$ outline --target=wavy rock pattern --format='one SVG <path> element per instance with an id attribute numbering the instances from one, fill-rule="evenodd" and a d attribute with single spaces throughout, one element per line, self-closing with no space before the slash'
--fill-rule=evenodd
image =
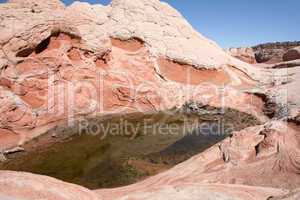
<path id="1" fill-rule="evenodd" d="M 0 102 L 2 115 L 0 121 L 1 133 L 11 132 L 8 145 L 2 146 L 2 150 L 21 145 L 25 142 L 46 132 L 59 123 L 69 122 L 81 116 L 110 113 L 120 109 L 124 112 L 135 112 L 160 111 L 182 106 L 186 102 L 190 100 L 204 101 L 216 106 L 221 106 L 219 87 L 228 86 L 223 95 L 228 106 L 263 118 L 260 107 L 260 100 L 254 96 L 238 90 L 243 89 L 250 89 L 256 87 L 257 83 L 249 74 L 258 74 L 255 68 L 229 56 L 215 44 L 194 31 L 178 12 L 169 6 L 156 0 L 146 1 L 123 1 L 113 1 L 110 6 L 92 5 L 78 2 L 66 8 L 58 1 L 13 1 L 0 7 L 0 14 L 3 19 L 1 25 L 4 34 L 0 36 L 0 43 L 3 54 L 3 59 L 0 80 Z M 249 99 L 253 99 L 256 105 L 249 104 Z M 198 94 L 207 92 L 205 98 Z M 250 105 L 246 108 L 243 104 Z M 180 52 L 175 54 L 169 52 Z"/>
<path id="2" fill-rule="evenodd" d="M 295 189 L 300 186 L 299 129 L 297 125 L 299 116 L 298 80 L 299 71 L 297 66 L 289 69 L 293 73 L 287 75 L 284 70 L 260 69 L 230 56 L 214 43 L 195 31 L 181 15 L 167 4 L 156 0 L 113 0 L 109 6 L 95 5 L 77 2 L 66 8 L 59 0 L 10 0 L 8 4 L 0 4 L 0 152 L 1 160 L 5 159 L 3 154 L 37 137 L 58 125 L 66 126 L 81 117 L 101 116 L 114 113 L 152 112 L 180 108 L 187 102 L 193 101 L 205 105 L 220 107 L 224 106 L 254 115 L 264 123 L 269 120 L 263 112 L 265 105 L 264 98 L 257 94 L 263 94 L 272 100 L 276 99 L 274 113 L 278 121 L 269 122 L 265 125 L 247 128 L 198 155 L 168 171 L 131 186 L 107 190 L 92 191 L 49 178 L 30 174 L 0 171 L 0 198 L 7 199 L 16 198 L 35 200 L 43 198 L 48 200 L 87 199 L 171 199 L 212 199 L 237 199 L 250 200 L 289 195 L 289 189 Z M 277 109 L 288 106 L 287 112 Z M 284 124 L 283 119 L 291 121 Z M 288 95 L 283 93 L 288 90 Z"/>

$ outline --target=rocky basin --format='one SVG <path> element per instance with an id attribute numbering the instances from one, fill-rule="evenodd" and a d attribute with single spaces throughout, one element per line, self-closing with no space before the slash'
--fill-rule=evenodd
<path id="1" fill-rule="evenodd" d="M 275 59 L 263 65 L 257 64 L 253 65 L 231 56 L 215 43 L 194 30 L 181 14 L 166 3 L 155 0 L 114 0 L 107 6 L 76 2 L 67 7 L 58 0 L 10 0 L 0 6 L 0 170 L 0 199 L 9 200 L 15 199 L 30 200 L 85 200 L 195 199 L 246 200 L 295 199 L 299 198 L 300 174 L 300 121 L 299 68 L 298 61 L 279 62 Z M 246 60 L 254 58 L 246 51 L 242 51 Z"/>

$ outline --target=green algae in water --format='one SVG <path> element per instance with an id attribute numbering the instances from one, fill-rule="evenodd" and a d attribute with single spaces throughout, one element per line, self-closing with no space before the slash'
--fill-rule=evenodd
<path id="1" fill-rule="evenodd" d="M 149 116 L 125 116 L 133 125 L 139 133 L 135 137 L 116 135 L 108 135 L 105 139 L 101 139 L 101 135 L 95 135 L 79 134 L 75 132 L 67 139 L 50 145 L 34 149 L 34 151 L 22 153 L 14 156 L 8 163 L 0 164 L 0 169 L 8 170 L 23 171 L 50 176 L 64 181 L 73 183 L 84 186 L 91 189 L 108 188 L 128 185 L 136 182 L 148 176 L 147 172 L 136 168 L 127 162 L 132 159 L 143 160 L 152 164 L 164 164 L 171 166 L 179 163 L 204 150 L 227 136 L 222 135 L 210 136 L 197 135 L 197 131 L 192 131 L 193 134 L 186 134 L 187 130 L 186 127 L 196 119 L 199 120 L 199 117 L 177 115 L 171 116 L 160 113 Z M 234 122 L 234 130 L 240 130 L 250 125 L 260 124 L 256 119 L 248 115 L 232 110 L 227 110 L 225 115 L 220 117 L 224 118 L 223 123 L 230 123 Z M 143 123 L 139 123 L 145 119 L 150 120 L 151 125 L 157 125 L 169 127 L 180 127 L 172 134 L 157 134 L 157 130 L 151 129 L 144 129 Z M 91 119 L 95 123 L 119 123 L 119 119 L 114 118 L 104 122 L 96 119 Z M 39 139 L 32 142 L 39 143 Z M 70 129 L 71 132 L 77 129 Z M 191 120 L 186 124 L 185 122 Z"/>
<path id="2" fill-rule="evenodd" d="M 136 169 L 127 163 L 128 160 L 134 158 L 140 158 L 148 154 L 159 151 L 172 144 L 183 137 L 181 127 L 176 134 L 156 134 L 140 132 L 135 138 L 128 136 L 109 136 L 102 140 L 100 135 L 93 136 L 85 134 L 72 137 L 65 141 L 55 143 L 46 148 L 41 148 L 32 152 L 25 153 L 24 155 L 17 156 L 3 167 L 0 168 L 19 171 L 23 171 L 50 176 L 65 181 L 81 185 L 92 189 L 122 186 L 137 182 L 149 174 Z M 182 120 L 174 122 L 180 127 L 184 126 Z"/>

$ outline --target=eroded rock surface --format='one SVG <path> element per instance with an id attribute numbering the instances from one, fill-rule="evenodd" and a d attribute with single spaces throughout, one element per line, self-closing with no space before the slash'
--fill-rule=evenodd
<path id="1" fill-rule="evenodd" d="M 67 8 L 58 0 L 45 1 L 35 0 L 20 1 L 12 0 L 8 3 L 0 5 L 0 134 L 0 156 L 10 151 L 58 126 L 68 127 L 79 118 L 105 116 L 111 114 L 120 114 L 156 112 L 179 108 L 188 102 L 194 102 L 215 107 L 229 107 L 255 116 L 262 122 L 268 122 L 270 116 L 277 120 L 261 126 L 250 127 L 217 144 L 202 154 L 198 155 L 168 171 L 136 184 L 122 188 L 92 192 L 80 187 L 60 182 L 50 178 L 27 174 L 8 172 L 0 172 L 1 195 L 5 198 L 51 199 L 165 199 L 169 197 L 173 199 L 196 199 L 200 196 L 207 199 L 266 199 L 272 196 L 288 195 L 291 189 L 295 189 L 300 186 L 299 177 L 299 93 L 298 88 L 299 66 L 258 68 L 232 57 L 214 43 L 195 31 L 181 15 L 167 4 L 156 0 L 114 0 L 107 6 L 76 2 Z M 270 108 L 272 114 L 264 112 L 266 107 Z M 283 120 L 291 122 L 286 124 Z"/>
<path id="2" fill-rule="evenodd" d="M 293 60 L 298 59 L 299 59 L 299 50 L 297 49 L 300 44 L 299 40 L 294 42 L 282 42 L 270 43 L 262 44 L 251 47 L 230 48 L 230 49 L 226 51 L 233 56 L 241 60 L 251 64 L 260 63 L 274 64 L 276 63 Z"/>
<path id="3" fill-rule="evenodd" d="M 96 194 L 89 190 L 79 186 L 67 183 L 48 177 L 25 173 L 20 172 L 0 171 L 0 200 L 14 200 L 18 199 L 27 200 L 38 200 L 42 199 L 51 200 L 102 200 Z"/>
<path id="4" fill-rule="evenodd" d="M 139 190 L 127 194 L 121 197 L 116 193 L 109 193 L 105 198 L 95 192 L 82 187 L 67 183 L 51 178 L 43 176 L 20 172 L 0 171 L 0 198 L 4 200 L 12 200 L 16 199 L 29 200 L 38 200 L 42 199 L 51 200 L 94 200 L 117 199 L 126 199 L 130 200 L 151 199 L 161 200 L 166 199 L 199 199 L 199 195 L 204 200 L 214 199 L 219 200 L 249 200 L 266 199 L 272 196 L 283 196 L 289 194 L 287 190 L 283 190 L 268 188 L 254 187 L 238 185 L 206 184 L 196 184 L 198 183 L 191 184 L 169 185 L 158 187 L 152 187 L 152 189 L 147 191 Z"/>
<path id="5" fill-rule="evenodd" d="M 299 46 L 297 47 L 296 47 L 287 51 L 283 56 L 283 60 L 286 61 L 290 61 L 300 59 L 300 46 Z"/>
<path id="6" fill-rule="evenodd" d="M 300 168 L 299 163 L 299 128 L 293 124 L 288 124 L 283 122 L 277 121 L 262 126 L 250 127 L 240 132 L 236 132 L 232 137 L 228 138 L 204 152 L 177 166 L 165 172 L 134 185 L 112 190 L 102 190 L 96 191 L 105 199 L 113 199 L 119 197 L 125 196 L 129 193 L 142 192 L 146 192 L 150 188 L 160 187 L 164 185 L 179 185 L 183 183 L 188 184 L 228 184 L 247 185 L 276 188 L 284 188 L 290 190 L 299 188 L 299 172 Z M 251 194 L 249 199 L 255 199 Z M 268 199 L 266 198 L 258 197 L 257 199 Z M 108 194 L 113 194 L 116 196 L 112 197 Z M 247 199 L 246 197 L 241 199 Z"/>
<path id="7" fill-rule="evenodd" d="M 268 63 L 272 64 L 284 61 L 283 59 L 283 55 L 289 50 L 300 45 L 300 44 L 299 40 L 298 42 L 284 42 L 268 43 L 259 45 L 252 47 L 254 49 L 257 62 L 260 63 Z"/>
<path id="8" fill-rule="evenodd" d="M 220 92 L 224 93 L 226 106 L 252 113 L 263 120 L 260 100 L 251 94 L 240 92 L 241 89 L 250 90 L 258 85 L 256 79 L 262 75 L 257 69 L 228 55 L 214 43 L 205 38 L 198 33 L 183 19 L 179 13 L 168 5 L 157 0 L 145 1 L 113 1 L 110 6 L 94 5 L 77 2 L 66 8 L 59 1 L 53 0 L 46 3 L 42 1 L 12 1 L 6 4 L 1 4 L 0 10 L 2 33 L 0 39 L 2 62 L 0 82 L 0 98 L 1 112 L 0 127 L 8 142 L 0 148 L 6 149 L 21 145 L 25 142 L 45 132 L 60 123 L 75 121 L 79 116 L 96 115 L 115 112 L 142 112 L 167 110 L 176 107 L 180 108 L 186 101 L 193 100 L 216 106 L 224 104 Z M 197 94 L 206 93 L 206 97 Z M 249 102 L 250 98 L 255 104 Z"/>
<path id="9" fill-rule="evenodd" d="M 257 63 L 255 56 L 254 50 L 252 48 L 248 47 L 242 48 L 242 47 L 240 48 L 231 48 L 227 50 L 228 53 L 234 57 L 235 57 L 243 61 L 248 63 L 253 64 Z"/>

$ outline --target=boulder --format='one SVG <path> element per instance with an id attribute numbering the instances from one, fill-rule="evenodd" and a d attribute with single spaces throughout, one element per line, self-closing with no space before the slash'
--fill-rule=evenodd
<path id="1" fill-rule="evenodd" d="M 299 46 L 297 47 L 296 47 L 287 51 L 283 56 L 283 60 L 286 61 L 290 61 L 300 59 L 300 46 Z"/>

